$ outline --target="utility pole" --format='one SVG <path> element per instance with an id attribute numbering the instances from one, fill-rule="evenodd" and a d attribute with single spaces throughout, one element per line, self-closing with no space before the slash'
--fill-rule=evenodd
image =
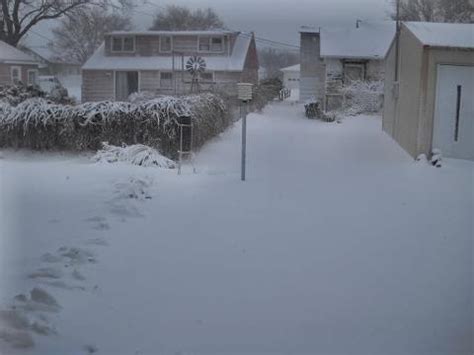
<path id="1" fill-rule="evenodd" d="M 396 54 L 395 63 L 395 76 L 394 80 L 397 84 L 399 81 L 399 67 L 400 37 L 400 0 L 396 0 L 396 36 L 395 41 L 396 41 L 395 45 L 396 47 L 395 52 L 396 50 L 395 56 Z"/>

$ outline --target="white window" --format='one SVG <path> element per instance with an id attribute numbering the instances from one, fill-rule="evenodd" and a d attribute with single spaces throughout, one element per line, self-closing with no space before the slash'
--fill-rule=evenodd
<path id="1" fill-rule="evenodd" d="M 199 37 L 199 51 L 207 52 L 210 51 L 210 38 L 208 37 Z"/>
<path id="2" fill-rule="evenodd" d="M 21 83 L 21 67 L 17 66 L 12 66 L 11 69 L 11 80 L 13 84 L 18 84 L 20 81 Z"/>
<path id="3" fill-rule="evenodd" d="M 346 84 L 348 84 L 354 81 L 361 81 L 366 79 L 365 66 L 363 63 L 344 63 L 344 79 Z"/>
<path id="4" fill-rule="evenodd" d="M 28 85 L 36 85 L 37 83 L 37 78 L 38 74 L 37 70 L 33 69 L 29 69 L 31 70 L 28 70 L 28 77 L 27 79 Z"/>
<path id="5" fill-rule="evenodd" d="M 223 47 L 223 38 L 221 37 L 214 37 L 212 38 L 211 39 L 211 51 L 214 52 L 222 52 L 224 48 Z"/>
<path id="6" fill-rule="evenodd" d="M 199 37 L 198 46 L 199 51 L 204 52 L 223 52 L 224 50 L 224 44 L 223 37 Z"/>
<path id="7" fill-rule="evenodd" d="M 171 52 L 172 50 L 172 37 L 170 36 L 161 36 L 160 39 L 160 52 Z"/>
<path id="8" fill-rule="evenodd" d="M 112 37 L 112 52 L 134 52 L 135 50 L 135 38 L 130 36 L 121 36 L 119 37 Z"/>
<path id="9" fill-rule="evenodd" d="M 172 73 L 170 72 L 161 72 L 160 75 L 160 87 L 163 88 L 172 88 Z"/>

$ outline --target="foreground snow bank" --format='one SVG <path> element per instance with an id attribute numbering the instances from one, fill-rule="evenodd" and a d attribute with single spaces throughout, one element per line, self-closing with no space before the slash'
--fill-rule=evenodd
<path id="1" fill-rule="evenodd" d="M 104 142 L 102 149 L 97 152 L 92 158 L 93 161 L 98 162 L 114 163 L 117 162 L 126 162 L 135 165 L 146 167 L 154 166 L 163 168 L 172 169 L 176 168 L 176 163 L 160 154 L 156 149 L 140 144 L 128 146 L 125 145 L 121 147 L 110 145 Z"/>
<path id="2" fill-rule="evenodd" d="M 379 116 L 360 116 L 343 120 L 340 124 L 305 119 L 300 107 L 281 104 L 267 106 L 263 114 L 248 115 L 248 151 L 247 182 L 240 182 L 241 127 L 238 123 L 203 148 L 195 158 L 196 174 L 186 165 L 180 177 L 173 170 L 144 168 L 126 164 L 91 164 L 89 160 L 37 154 L 31 159 L 12 159 L 8 151 L 0 162 L 0 309 L 6 310 L 16 295 L 23 295 L 21 304 L 30 306 L 33 288 L 44 289 L 62 308 L 57 312 L 28 312 L 27 330 L 36 344 L 27 355 L 85 355 L 95 351 L 99 355 L 243 355 L 322 354 L 433 355 L 472 354 L 472 223 L 473 217 L 472 162 L 445 159 L 441 169 L 416 162 L 383 132 Z M 44 314 L 57 335 L 41 335 L 29 329 Z M 0 354 L 16 355 L 16 351 L 0 339 Z M 5 322 L 14 315 L 5 314 Z M 10 330 L 4 337 L 12 339 Z"/>

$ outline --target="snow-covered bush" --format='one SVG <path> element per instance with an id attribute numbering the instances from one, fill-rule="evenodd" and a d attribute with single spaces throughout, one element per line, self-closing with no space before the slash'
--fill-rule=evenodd
<path id="1" fill-rule="evenodd" d="M 0 146 L 7 147 L 41 149 L 96 150 L 101 148 L 102 142 L 106 141 L 113 145 L 131 144 L 144 144 L 158 149 L 161 153 L 173 158 L 177 155 L 179 140 L 179 132 L 178 119 L 183 116 L 192 118 L 194 125 L 194 147 L 198 147 L 208 140 L 221 132 L 232 122 L 226 106 L 220 97 L 209 93 L 198 95 L 178 97 L 164 96 L 136 104 L 128 102 L 91 102 L 75 106 L 59 105 L 43 99 L 29 99 L 14 107 L 4 103 L 0 105 Z M 185 143 L 189 142 L 189 130 L 184 138 Z"/>
<path id="2" fill-rule="evenodd" d="M 93 161 L 98 162 L 114 163 L 115 162 L 124 162 L 140 166 L 148 167 L 153 166 L 170 169 L 174 169 L 176 166 L 175 162 L 161 155 L 156 149 L 140 144 L 132 145 L 128 146 L 124 145 L 121 147 L 110 145 L 107 143 L 103 143 L 102 149 L 97 152 L 92 158 Z"/>
<path id="3" fill-rule="evenodd" d="M 50 93 L 43 92 L 38 86 L 28 85 L 21 84 L 0 86 L 0 101 L 6 102 L 13 106 L 16 106 L 26 100 L 33 98 L 43 98 L 58 104 L 74 104 L 74 100 L 68 96 L 67 90 L 63 88 L 57 88 Z"/>
<path id="4" fill-rule="evenodd" d="M 383 95 L 384 85 L 383 81 L 355 81 L 348 85 L 342 88 L 342 93 L 344 96 L 344 105 L 343 109 L 346 114 L 353 115 L 364 113 L 372 113 L 379 112 L 383 105 Z"/>
<path id="5" fill-rule="evenodd" d="M 259 84 L 254 87 L 252 105 L 252 109 L 260 111 L 268 104 L 268 102 L 273 100 L 279 97 L 279 94 L 283 87 L 283 84 L 281 80 L 277 78 L 268 79 L 262 80 Z"/>

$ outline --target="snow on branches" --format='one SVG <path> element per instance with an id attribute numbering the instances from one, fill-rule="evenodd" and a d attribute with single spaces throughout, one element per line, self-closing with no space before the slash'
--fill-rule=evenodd
<path id="1" fill-rule="evenodd" d="M 104 142 L 102 149 L 97 152 L 93 157 L 92 160 L 96 162 L 105 162 L 107 163 L 124 162 L 139 166 L 148 167 L 154 166 L 169 169 L 174 169 L 176 166 L 175 162 L 161 155 L 156 149 L 140 144 L 127 146 L 125 145 L 121 147 L 110 145 Z"/>
<path id="2" fill-rule="evenodd" d="M 178 119 L 183 116 L 192 118 L 195 128 L 194 141 L 197 147 L 224 130 L 232 121 L 226 106 L 221 98 L 209 93 L 205 94 L 179 97 L 164 96 L 135 103 L 106 101 L 100 102 L 90 102 L 75 106 L 55 104 L 49 101 L 38 98 L 28 99 L 14 107 L 0 100 L 0 146 L 39 149 L 95 150 L 100 148 L 104 140 L 114 145 L 130 144 L 143 144 L 160 149 L 161 153 L 173 157 L 177 152 Z"/>

